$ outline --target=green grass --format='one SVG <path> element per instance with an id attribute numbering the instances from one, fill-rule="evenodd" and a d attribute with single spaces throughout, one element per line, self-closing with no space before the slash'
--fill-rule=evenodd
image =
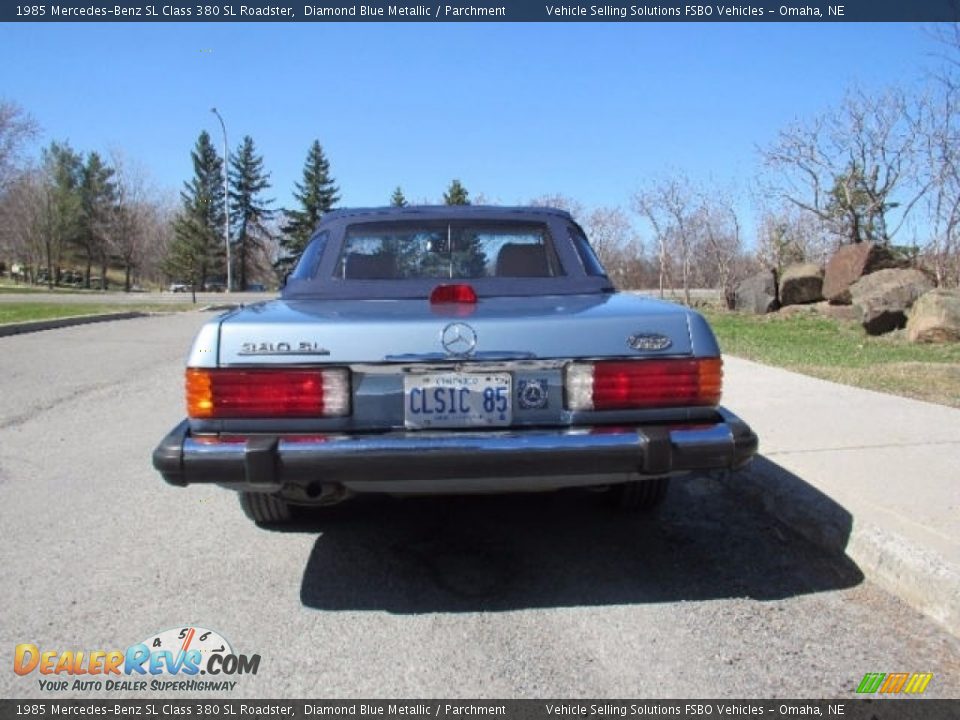
<path id="1" fill-rule="evenodd" d="M 99 291 L 86 290 L 77 288 L 63 287 L 59 287 L 49 288 L 45 285 L 32 285 L 4 283 L 0 285 L 0 293 L 11 294 L 45 293 L 68 294 L 88 294 Z"/>
<path id="2" fill-rule="evenodd" d="M 810 314 L 756 316 L 707 310 L 707 316 L 717 335 L 723 352 L 838 382 L 960 407 L 960 343 L 933 345 L 910 343 L 902 331 L 875 337 L 869 336 L 856 324 Z"/>
<path id="3" fill-rule="evenodd" d="M 17 294 L 38 292 L 42 292 L 46 289 L 35 286 L 0 284 L 0 293 Z"/>
<path id="4" fill-rule="evenodd" d="M 194 309 L 193 305 L 130 304 L 83 303 L 57 304 L 53 303 L 14 302 L 10 303 L 0 303 L 0 324 L 45 320 L 69 317 L 110 313 L 143 312 L 173 312 Z"/>

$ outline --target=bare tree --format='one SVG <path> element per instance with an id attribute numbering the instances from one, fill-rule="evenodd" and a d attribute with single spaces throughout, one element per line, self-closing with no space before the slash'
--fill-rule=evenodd
<path id="1" fill-rule="evenodd" d="M 649 264 L 646 260 L 643 243 L 628 213 L 618 206 L 603 206 L 587 211 L 583 204 L 573 198 L 560 194 L 538 196 L 528 202 L 535 207 L 553 207 L 567 211 L 582 227 L 600 261 L 618 287 L 640 288 L 649 283 Z"/>
<path id="2" fill-rule="evenodd" d="M 157 196 L 147 206 L 148 211 L 139 218 L 142 225 L 144 242 L 141 252 L 139 271 L 140 277 L 149 279 L 162 288 L 166 279 L 163 268 L 164 261 L 169 256 L 169 249 L 174 237 L 173 222 L 176 215 L 177 204 L 175 196 Z"/>
<path id="3" fill-rule="evenodd" d="M 828 230 L 819 218 L 792 205 L 785 203 L 778 206 L 766 207 L 761 208 L 756 245 L 756 258 L 764 267 L 775 270 L 780 274 L 786 266 L 794 263 L 809 262 L 825 265 L 828 258 L 837 248 L 839 239 Z"/>
<path id="4" fill-rule="evenodd" d="M 501 205 L 503 204 L 498 197 L 495 197 L 481 191 L 472 194 L 472 198 L 471 203 L 475 205 Z"/>
<path id="5" fill-rule="evenodd" d="M 732 309 L 734 305 L 735 286 L 740 277 L 743 258 L 741 224 L 732 202 L 718 194 L 704 194 L 700 196 L 699 203 L 692 220 L 695 246 L 694 253 L 698 280 L 704 287 L 714 287 L 720 289 L 726 306 Z"/>
<path id="6" fill-rule="evenodd" d="M 48 186 L 42 173 L 37 169 L 20 173 L 8 186 L 0 199 L 0 248 L 5 256 L 12 260 L 12 264 L 21 268 L 17 275 L 30 282 L 35 282 L 38 268 L 44 264 L 45 250 L 44 230 L 46 223 L 44 213 L 47 203 Z"/>
<path id="7" fill-rule="evenodd" d="M 685 176 L 680 175 L 655 182 L 633 196 L 633 209 L 650 224 L 659 247 L 659 294 L 663 298 L 665 285 L 668 281 L 668 266 L 672 260 L 679 264 L 685 304 L 690 305 L 690 281 L 692 258 L 694 246 L 694 216 L 697 210 L 697 192 Z"/>
<path id="8" fill-rule="evenodd" d="M 655 287 L 657 283 L 658 275 L 657 263 L 650 260 L 645 253 L 645 249 L 639 237 L 635 237 L 624 243 L 608 250 L 604 264 L 613 282 L 618 289 L 635 289 Z"/>
<path id="9" fill-rule="evenodd" d="M 121 264 L 124 270 L 124 288 L 128 292 L 145 278 L 162 285 L 163 275 L 161 266 L 168 253 L 168 249 L 173 235 L 172 223 L 176 213 L 176 197 L 159 191 L 150 181 L 147 170 L 139 163 L 130 159 L 121 149 L 111 149 L 110 156 L 116 188 L 116 199 L 109 237 L 110 251 L 114 259 Z"/>
<path id="10" fill-rule="evenodd" d="M 634 255 L 643 255 L 643 245 L 628 215 L 621 207 L 604 207 L 595 208 L 585 217 L 583 226 L 593 248 L 603 265 L 613 274 L 617 274 L 618 267 L 615 263 L 616 258 L 622 258 L 624 250 L 629 246 Z"/>
<path id="11" fill-rule="evenodd" d="M 956 92 L 948 87 L 938 99 L 928 98 L 928 102 L 937 104 L 939 112 L 929 114 L 929 121 L 924 132 L 924 148 L 925 162 L 932 176 L 931 188 L 926 197 L 927 214 L 930 221 L 930 234 L 923 248 L 924 261 L 934 272 L 939 286 L 954 280 L 952 267 L 960 239 L 960 149 L 958 147 Z"/>
<path id="12" fill-rule="evenodd" d="M 155 212 L 148 199 L 144 171 L 128 159 L 121 150 L 115 149 L 110 152 L 115 192 L 115 200 L 109 232 L 109 251 L 122 264 L 124 271 L 124 291 L 130 292 L 135 275 L 141 268 L 147 248 L 152 238 L 150 231 L 154 221 L 153 216 Z"/>
<path id="13" fill-rule="evenodd" d="M 933 35 L 944 47 L 943 66 L 933 73 L 934 83 L 923 98 L 928 107 L 923 134 L 924 163 L 928 167 L 931 180 L 931 190 L 926 199 L 927 211 L 930 222 L 930 234 L 922 249 L 923 260 L 933 271 L 939 285 L 960 286 L 960 23 L 937 25 Z"/>
<path id="14" fill-rule="evenodd" d="M 14 180 L 19 170 L 24 146 L 38 134 L 38 127 L 33 118 L 14 102 L 0 99 L 0 191 L 4 190 Z"/>
<path id="15" fill-rule="evenodd" d="M 577 200 L 559 193 L 542 195 L 531 199 L 528 204 L 535 207 L 551 207 L 567 211 L 578 222 L 582 222 L 586 214 L 584 206 Z"/>
<path id="16" fill-rule="evenodd" d="M 920 132 L 925 108 L 922 103 L 914 103 L 903 91 L 893 89 L 873 97 L 861 91 L 850 91 L 839 107 L 806 123 L 797 123 L 781 131 L 777 141 L 762 153 L 766 165 L 775 172 L 769 181 L 775 194 L 821 220 L 834 233 L 851 242 L 870 240 L 889 243 L 931 184 L 918 167 Z M 891 221 L 893 209 L 897 218 Z"/>

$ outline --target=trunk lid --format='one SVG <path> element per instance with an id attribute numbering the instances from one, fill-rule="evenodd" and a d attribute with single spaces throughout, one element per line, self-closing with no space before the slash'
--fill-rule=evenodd
<path id="1" fill-rule="evenodd" d="M 220 365 L 409 362 L 447 360 L 508 360 L 691 355 L 692 346 L 687 309 L 670 303 L 621 293 L 605 294 L 483 298 L 475 305 L 431 305 L 424 299 L 354 300 L 279 300 L 248 306 L 226 316 L 221 323 L 218 361 Z M 635 335 L 653 336 L 652 344 L 662 344 L 662 337 L 670 340 L 669 348 L 632 347 L 628 340 Z M 471 341 L 475 343 L 470 354 L 456 353 L 467 348 Z"/>

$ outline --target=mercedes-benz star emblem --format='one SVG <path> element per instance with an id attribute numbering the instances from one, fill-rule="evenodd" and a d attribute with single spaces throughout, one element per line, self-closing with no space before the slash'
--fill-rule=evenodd
<path id="1" fill-rule="evenodd" d="M 448 324 L 443 330 L 441 336 L 441 341 L 444 348 L 449 354 L 457 356 L 466 356 L 473 352 L 477 344 L 477 337 L 476 333 L 472 327 L 464 323 L 457 322 Z"/>

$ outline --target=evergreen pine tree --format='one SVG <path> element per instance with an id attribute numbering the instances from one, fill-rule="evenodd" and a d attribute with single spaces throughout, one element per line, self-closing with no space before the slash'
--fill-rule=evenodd
<path id="1" fill-rule="evenodd" d="M 453 179 L 444 195 L 444 203 L 447 205 L 470 205 L 469 193 L 461 183 L 459 179 Z"/>
<path id="2" fill-rule="evenodd" d="M 97 152 L 91 152 L 81 170 L 80 198 L 81 202 L 80 227 L 77 242 L 84 254 L 86 264 L 84 282 L 86 289 L 91 287 L 91 269 L 94 259 L 98 259 L 100 266 L 100 289 L 106 289 L 106 275 L 110 252 L 108 232 L 116 200 L 116 185 L 114 181 L 114 170 L 105 164 Z"/>
<path id="3" fill-rule="evenodd" d="M 276 264 L 277 269 L 282 275 L 287 273 L 299 259 L 323 214 L 332 209 L 339 200 L 339 190 L 330 174 L 330 165 L 318 140 L 314 140 L 311 146 L 304 166 L 302 183 L 296 183 L 294 196 L 300 205 L 298 209 L 285 211 L 287 222 L 282 230 L 283 236 L 280 242 L 282 255 Z"/>
<path id="4" fill-rule="evenodd" d="M 225 251 L 223 239 L 224 215 L 224 202 L 222 181 L 223 163 L 212 143 L 208 132 L 202 131 L 191 154 L 194 168 L 194 179 L 185 183 L 181 196 L 182 207 L 174 222 L 174 237 L 164 267 L 172 277 L 190 283 L 194 288 L 203 286 L 213 273 L 225 273 Z"/>
<path id="5" fill-rule="evenodd" d="M 80 189 L 83 178 L 83 160 L 67 143 L 61 144 L 54 142 L 42 152 L 45 199 L 42 217 L 43 254 L 46 265 L 46 282 L 51 289 L 57 280 L 62 258 L 65 248 L 72 243 L 76 243 L 81 231 L 81 198 Z"/>
<path id="6" fill-rule="evenodd" d="M 398 185 L 395 189 L 391 197 L 390 204 L 394 207 L 406 207 L 408 203 L 403 192 L 401 187 Z"/>
<path id="7" fill-rule="evenodd" d="M 264 224 L 273 216 L 273 210 L 268 207 L 273 201 L 262 198 L 261 193 L 270 187 L 269 174 L 264 171 L 262 156 L 257 155 L 252 137 L 245 135 L 238 150 L 231 158 L 230 179 L 230 200 L 231 220 L 234 227 L 233 262 L 239 271 L 238 288 L 244 290 L 259 258 L 266 252 L 265 240 L 269 236 Z"/>

